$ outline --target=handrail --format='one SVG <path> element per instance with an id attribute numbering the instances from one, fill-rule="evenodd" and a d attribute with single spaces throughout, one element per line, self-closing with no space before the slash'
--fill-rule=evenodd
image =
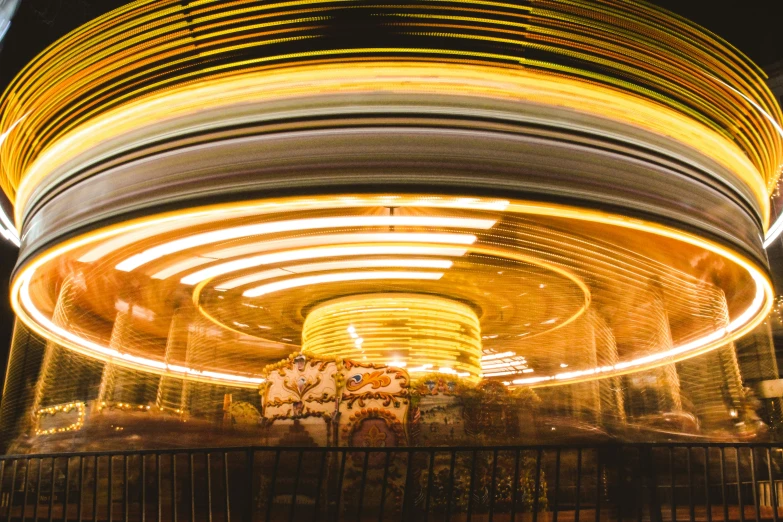
<path id="1" fill-rule="evenodd" d="M 108 451 L 7 456 L 0 458 L 0 520 L 24 520 L 30 516 L 52 520 L 107 520 L 172 522 L 180 519 L 254 522 L 258 520 L 331 520 L 446 519 L 517 520 L 527 511 L 534 521 L 546 515 L 578 519 L 580 515 L 598 520 L 648 519 L 652 522 L 668 520 L 722 520 L 779 519 L 783 505 L 783 445 L 771 442 L 690 444 L 667 442 L 655 443 L 469 447 L 250 447 Z"/>

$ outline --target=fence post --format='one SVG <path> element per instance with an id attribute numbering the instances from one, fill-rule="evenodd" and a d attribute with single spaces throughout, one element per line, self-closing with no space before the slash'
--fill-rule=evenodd
<path id="1" fill-rule="evenodd" d="M 246 471 L 247 475 L 246 479 L 247 495 L 244 520 L 246 522 L 253 522 L 253 516 L 255 505 L 253 482 L 254 475 L 253 471 L 254 465 L 254 456 L 255 452 L 252 448 L 246 449 Z"/>
<path id="2" fill-rule="evenodd" d="M 651 522 L 662 522 L 661 508 L 658 496 L 657 483 L 653 458 L 653 450 L 651 446 L 646 446 L 642 452 L 640 465 L 642 466 L 641 475 L 646 477 L 648 492 L 648 508 Z"/>

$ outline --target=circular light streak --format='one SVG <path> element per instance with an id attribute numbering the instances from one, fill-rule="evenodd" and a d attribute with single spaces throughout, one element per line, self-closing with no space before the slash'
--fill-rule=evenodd
<path id="1" fill-rule="evenodd" d="M 535 266 L 561 277 L 581 291 L 581 303 L 573 313 L 558 321 L 554 319 L 544 321 L 542 325 L 551 325 L 544 331 L 531 335 L 527 339 L 565 327 L 579 318 L 589 307 L 591 298 L 589 289 L 582 279 L 569 270 L 536 257 L 521 254 L 511 249 L 497 246 L 473 245 L 477 237 L 470 235 L 470 241 L 460 240 L 467 247 L 455 248 L 444 244 L 375 246 L 359 245 L 340 245 L 339 241 L 347 238 L 356 239 L 370 234 L 324 235 L 337 241 L 335 245 L 302 251 L 282 251 L 272 255 L 282 260 L 348 256 L 346 260 L 311 264 L 289 266 L 256 272 L 225 282 L 213 282 L 211 277 L 207 278 L 201 276 L 199 271 L 192 280 L 187 276 L 180 281 L 188 285 L 198 280 L 192 294 L 192 301 L 202 315 L 220 327 L 242 334 L 247 334 L 216 318 L 203 307 L 201 294 L 210 284 L 218 291 L 230 290 L 263 280 L 275 279 L 274 282 L 247 289 L 242 292 L 243 297 L 254 298 L 281 290 L 321 284 L 361 281 L 405 279 L 414 280 L 440 280 L 444 273 L 418 273 L 414 277 L 408 276 L 409 272 L 340 272 L 297 278 L 292 276 L 302 272 L 318 271 L 325 272 L 358 268 L 387 268 L 397 263 L 397 268 L 418 266 L 425 268 L 452 268 L 453 261 L 418 260 L 414 263 L 409 260 L 397 258 L 393 260 L 365 258 L 366 255 L 381 254 L 450 256 L 457 259 L 469 253 Z M 255 266 L 255 262 L 249 262 L 244 257 L 232 262 L 239 266 Z M 390 238 L 402 239 L 412 234 L 396 232 L 384 234 Z M 430 234 L 434 241 L 459 235 Z M 456 225 L 464 222 L 453 220 L 444 223 Z M 218 270 L 223 277 L 231 272 Z M 277 245 L 289 244 L 284 240 Z M 226 265 L 214 265 L 218 268 Z"/>
<path id="2" fill-rule="evenodd" d="M 772 305 L 772 291 L 770 282 L 761 270 L 742 256 L 697 236 L 659 225 L 600 212 L 594 212 L 562 206 L 512 201 L 503 203 L 504 210 L 513 214 L 552 216 L 592 223 L 599 223 L 674 239 L 716 254 L 739 267 L 748 274 L 755 285 L 752 302 L 741 312 L 732 317 L 728 325 L 665 351 L 629 360 L 622 360 L 612 365 L 511 380 L 516 385 L 544 386 L 583 381 L 647 369 L 691 357 L 723 345 L 741 336 L 761 322 Z M 34 330 L 49 339 L 89 356 L 114 361 L 118 364 L 162 374 L 170 374 L 189 379 L 223 383 L 229 385 L 254 387 L 260 382 L 258 376 L 199 370 L 166 364 L 157 360 L 123 353 L 79 336 L 55 324 L 39 310 L 31 298 L 29 285 L 37 270 L 47 263 L 77 249 L 81 251 L 96 247 L 98 242 L 109 241 L 141 229 L 149 230 L 175 219 L 182 225 L 190 219 L 209 215 L 217 218 L 233 211 L 242 211 L 255 207 L 250 203 L 202 208 L 147 218 L 115 226 L 76 238 L 55 247 L 39 256 L 22 268 L 13 283 L 12 304 L 19 317 Z M 256 210 L 285 207 L 289 210 L 315 205 L 320 208 L 327 206 L 355 205 L 359 201 L 376 203 L 384 198 L 369 196 L 350 196 L 345 198 L 299 199 L 282 200 L 271 206 L 268 202 L 258 202 Z M 419 196 L 405 196 L 392 199 L 399 206 L 429 204 L 437 208 L 460 208 L 460 199 Z M 472 250 L 491 252 L 494 248 L 471 245 Z M 493 208 L 485 201 L 480 201 L 476 208 Z"/>
<path id="3" fill-rule="evenodd" d="M 725 344 L 756 325 L 773 303 L 759 235 L 771 242 L 783 227 L 770 226 L 770 195 L 783 161 L 780 110 L 756 68 L 718 39 L 653 7 L 608 0 L 595 10 L 578 3 L 534 0 L 519 5 L 467 0 L 411 6 L 357 1 L 265 2 L 236 9 L 234 3 L 209 0 L 185 7 L 154 0 L 119 9 L 56 42 L 21 73 L 0 101 L 0 160 L 4 168 L 0 184 L 14 204 L 23 246 L 11 300 L 21 319 L 43 335 L 79 352 L 130 367 L 190 379 L 252 387 L 260 382 L 239 355 L 233 365 L 180 366 L 156 360 L 160 347 L 127 351 L 103 341 L 122 313 L 145 322 L 143 334 L 159 340 L 167 318 L 184 307 L 211 330 L 231 330 L 260 349 L 288 349 L 315 306 L 343 295 L 389 291 L 432 295 L 449 303 L 470 302 L 483 331 L 484 354 L 477 354 L 468 375 L 505 376 L 516 385 L 542 386 L 607 377 L 674 362 Z M 679 315 L 666 342 L 651 349 L 616 345 L 600 366 L 589 368 L 559 356 L 548 366 L 525 360 L 526 339 L 563 341 L 603 313 L 614 314 L 612 331 L 633 330 L 642 299 L 653 294 Z M 87 309 L 84 324 L 54 320 L 54 290 L 66 280 Z M 280 193 L 321 194 L 361 190 L 369 195 L 316 196 L 193 208 L 205 199 L 231 201 Z M 422 191 L 502 194 L 518 201 L 404 195 Z M 106 221 L 148 217 L 104 229 Z M 155 216 L 163 204 L 184 210 Z M 364 30 L 346 40 L 357 20 Z M 686 253 L 667 256 L 670 247 L 682 247 Z M 532 201 L 570 201 L 570 207 Z M 65 242 L 75 231 L 92 231 Z M 613 208 L 612 214 L 582 208 Z M 386 189 L 401 194 L 370 196 Z"/>
<path id="4" fill-rule="evenodd" d="M 46 184 L 49 176 L 74 163 L 90 164 L 103 160 L 95 151 L 112 144 L 122 150 L 140 147 L 147 143 L 168 138 L 171 132 L 164 123 L 174 125 L 204 111 L 222 112 L 298 98 L 314 91 L 325 94 L 361 96 L 381 91 L 404 92 L 412 96 L 436 93 L 557 106 L 611 121 L 626 123 L 684 143 L 725 167 L 751 193 L 765 226 L 769 217 L 769 193 L 765 177 L 742 150 L 732 141 L 712 131 L 694 119 L 639 96 L 560 76 L 554 76 L 527 69 L 511 70 L 480 66 L 382 61 L 375 63 L 343 63 L 339 68 L 323 65 L 294 67 L 258 74 L 235 75 L 145 96 L 96 116 L 62 136 L 29 165 L 14 192 L 16 220 L 21 223 L 34 192 Z M 196 131 L 193 122 L 179 132 L 185 134 Z M 246 117 L 221 123 L 225 125 L 239 125 Z M 146 129 L 144 140 L 133 138 L 141 129 Z"/>
<path id="5" fill-rule="evenodd" d="M 397 366 L 404 366 L 409 373 L 438 371 L 476 380 L 481 376 L 481 349 L 480 324 L 475 312 L 467 305 L 435 296 L 410 294 L 365 294 L 328 301 L 312 309 L 305 320 L 302 332 L 302 350 L 320 356 L 341 358 Z"/>
<path id="6" fill-rule="evenodd" d="M 517 71 L 533 70 L 613 92 L 617 98 L 629 96 L 649 100 L 661 110 L 679 113 L 721 137 L 737 156 L 749 159 L 768 190 L 775 184 L 781 161 L 781 136 L 774 131 L 782 115 L 758 68 L 724 42 L 687 21 L 649 5 L 611 0 L 588 10 L 579 2 L 488 3 L 478 0 L 424 3 L 415 7 L 377 2 L 315 0 L 297 3 L 272 1 L 236 9 L 236 3 L 210 0 L 187 6 L 152 0 L 112 11 L 59 40 L 33 61 L 7 89 L 1 130 L 29 114 L 15 134 L 23 137 L 1 156 L 6 169 L 3 187 L 12 200 L 19 191 L 18 213 L 38 180 L 30 185 L 31 165 L 45 151 L 84 122 L 104 115 L 120 104 L 130 106 L 153 93 L 181 92 L 198 104 L 201 99 L 188 93 L 188 87 L 248 74 L 262 75 L 297 65 L 325 63 L 342 72 L 347 63 L 367 60 L 439 62 Z M 366 29 L 352 39 L 342 37 L 354 24 Z"/>

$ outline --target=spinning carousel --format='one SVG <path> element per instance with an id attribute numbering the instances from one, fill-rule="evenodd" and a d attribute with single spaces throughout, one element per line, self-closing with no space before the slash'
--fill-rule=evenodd
<path id="1" fill-rule="evenodd" d="M 761 324 L 774 301 L 762 239 L 776 219 L 770 209 L 783 159 L 780 109 L 755 68 L 723 41 L 662 10 L 620 1 L 496 4 L 466 0 L 399 6 L 370 2 L 259 3 L 208 1 L 190 5 L 164 0 L 138 0 L 91 22 L 53 44 L 20 74 L 1 99 L 2 187 L 13 201 L 22 244 L 11 296 L 19 321 L 9 370 L 12 382 L 30 355 L 39 367 L 35 389 L 15 400 L 32 420 L 11 422 L 21 444 L 47 449 L 61 443 L 88 445 L 90 429 L 120 443 L 163 432 L 192 443 L 237 440 L 271 444 L 393 445 L 533 440 L 544 432 L 619 434 L 666 414 L 678 418 L 681 432 L 735 434 L 750 402 L 733 342 Z"/>

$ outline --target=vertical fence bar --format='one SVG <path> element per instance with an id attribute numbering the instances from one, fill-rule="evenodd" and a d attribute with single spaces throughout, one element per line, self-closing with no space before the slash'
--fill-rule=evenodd
<path id="1" fill-rule="evenodd" d="M 766 449 L 767 459 L 767 467 L 770 485 L 770 500 L 772 507 L 773 522 L 778 522 L 778 503 L 777 494 L 773 472 L 772 459 L 772 455 L 771 450 L 769 447 Z"/>
<path id="2" fill-rule="evenodd" d="M 176 470 L 176 453 L 171 453 L 170 462 L 170 470 L 171 492 L 171 508 L 172 522 L 177 522 L 177 503 Z"/>
<path id="3" fill-rule="evenodd" d="M 18 459 L 13 459 L 11 487 L 10 486 L 8 506 L 6 513 L 6 522 L 10 522 L 12 513 L 11 512 L 13 504 L 15 493 L 15 489 L 16 481 L 18 466 Z"/>
<path id="4" fill-rule="evenodd" d="M 649 446 L 645 452 L 645 464 L 647 475 L 648 496 L 649 500 L 648 509 L 651 522 L 661 522 L 662 518 L 661 508 L 658 497 L 657 478 L 654 458 L 654 448 Z"/>
<path id="5" fill-rule="evenodd" d="M 77 522 L 82 522 L 83 518 L 82 513 L 83 496 L 84 484 L 84 456 L 80 456 L 79 459 L 79 495 L 77 501 Z"/>
<path id="6" fill-rule="evenodd" d="M 539 499 L 541 487 L 540 477 L 541 473 L 542 449 L 540 448 L 537 450 L 534 488 L 533 509 L 532 518 L 533 522 L 537 522 L 538 518 L 539 506 Z"/>
<path id="7" fill-rule="evenodd" d="M 495 494 L 496 496 L 496 478 L 498 450 L 494 448 L 493 453 L 491 475 L 490 495 L 489 516 L 489 522 L 493 522 L 494 520 Z M 429 489 L 428 491 L 428 498 L 429 496 Z"/>
<path id="8" fill-rule="evenodd" d="M 63 514 L 63 522 L 67 522 L 68 512 L 69 495 L 70 491 L 69 485 L 70 481 L 70 458 L 66 456 L 65 484 L 64 487 Z M 111 518 L 109 518 L 109 522 L 111 522 Z"/>
<path id="9" fill-rule="evenodd" d="M 245 504 L 245 522 L 253 522 L 255 506 L 254 497 L 253 481 L 255 452 L 252 448 L 247 450 L 246 451 L 245 459 L 246 473 L 246 490 L 247 496 Z"/>
<path id="10" fill-rule="evenodd" d="M 162 475 L 160 453 L 155 453 L 156 479 L 156 509 L 156 522 L 162 522 Z"/>
<path id="11" fill-rule="evenodd" d="M 281 452 L 278 448 L 275 452 L 274 463 L 270 483 L 269 493 L 267 501 L 267 506 L 265 520 L 269 522 L 271 519 L 272 510 L 274 502 L 275 485 L 280 458 Z"/>
<path id="12" fill-rule="evenodd" d="M 561 448 L 557 448 L 556 452 L 555 473 L 555 485 L 553 498 L 552 515 L 552 522 L 557 522 L 558 517 L 559 499 L 560 474 L 561 458 Z"/>
<path id="13" fill-rule="evenodd" d="M 705 445 L 704 450 L 704 466 L 705 498 L 706 518 L 707 522 L 712 522 L 712 513 L 710 492 L 709 475 L 709 447 Z"/>
<path id="14" fill-rule="evenodd" d="M 108 454 L 108 462 L 107 493 L 107 497 L 108 521 L 112 522 L 113 514 L 113 456 Z"/>
<path id="15" fill-rule="evenodd" d="M 272 469 L 272 478 L 269 485 L 269 496 L 266 503 L 266 521 L 269 522 L 272 516 L 272 507 L 275 501 L 275 482 L 277 479 L 277 469 L 280 464 L 280 451 L 279 449 L 275 451 L 275 463 Z"/>
<path id="16" fill-rule="evenodd" d="M 614 462 L 617 470 L 617 486 L 615 494 L 611 493 L 610 482 L 607 480 L 606 496 L 610 498 L 615 495 L 618 499 L 615 501 L 617 517 L 617 522 L 623 522 L 624 512 L 624 499 L 626 492 L 626 476 L 624 462 L 622 456 L 622 446 L 614 449 L 612 453 Z"/>
<path id="17" fill-rule="evenodd" d="M 637 478 L 635 491 L 637 512 L 637 522 L 642 522 L 643 518 L 643 490 L 642 481 Z M 637 457 L 636 468 L 636 476 L 641 478 L 644 465 L 643 464 L 642 449 L 638 448 L 636 452 Z"/>
<path id="18" fill-rule="evenodd" d="M 228 467 L 228 452 L 224 452 L 223 455 L 224 480 L 225 492 L 225 503 L 224 507 L 225 511 L 225 522 L 230 522 L 231 514 L 230 493 L 229 465 Z"/>
<path id="19" fill-rule="evenodd" d="M 23 501 L 21 514 L 20 518 L 21 522 L 25 522 L 26 518 L 26 511 L 28 494 L 29 482 L 29 478 L 31 462 L 30 458 L 26 459 L 25 475 L 23 485 Z"/>
<path id="20" fill-rule="evenodd" d="M 2 459 L 1 461 L 0 459 L 0 507 L 2 507 L 3 500 L 4 479 L 5 469 L 7 460 L 6 459 Z"/>
<path id="21" fill-rule="evenodd" d="M 426 488 L 425 513 L 425 522 L 429 520 L 430 501 L 431 495 L 432 482 L 434 469 L 435 452 L 434 450 L 430 452 L 429 466 L 428 469 L 428 476 Z M 490 522 L 491 520 L 491 510 L 490 512 Z M 493 472 L 493 481 L 494 479 L 494 470 Z M 492 502 L 492 499 L 489 501 Z"/>
<path id="22" fill-rule="evenodd" d="M 454 475 L 456 463 L 456 451 L 452 450 L 451 455 L 449 477 L 449 488 L 446 507 L 446 522 L 450 522 L 451 518 L 451 510 L 453 497 L 454 481 Z M 514 505 L 516 498 L 516 487 L 514 487 L 514 500 L 512 503 L 512 522 L 513 522 L 513 513 Z"/>
<path id="23" fill-rule="evenodd" d="M 582 452 L 581 448 L 577 448 L 577 459 L 576 482 L 575 505 L 574 518 L 575 522 L 579 522 L 580 508 L 581 479 L 582 457 Z"/>
<path id="24" fill-rule="evenodd" d="M 93 494 L 92 517 L 92 522 L 97 522 L 98 518 L 98 495 L 99 487 L 98 489 L 99 481 L 99 458 L 97 454 L 94 458 L 94 473 Z"/>
<path id="25" fill-rule="evenodd" d="M 413 460 L 414 456 L 414 452 L 412 450 L 408 450 L 407 455 L 407 465 L 405 482 L 403 492 L 403 496 L 401 508 L 401 522 L 406 522 L 407 508 L 406 510 L 407 505 L 410 501 L 411 493 Z"/>
<path id="26" fill-rule="evenodd" d="M 340 505 L 342 500 L 343 478 L 344 480 L 345 465 L 347 454 L 347 450 L 342 450 L 342 453 L 339 471 L 337 496 L 335 510 L 335 516 L 334 518 L 335 522 L 339 521 L 340 509 Z M 408 483 L 406 480 L 406 487 Z M 409 465 L 410 467 L 410 460 Z M 404 514 L 404 508 L 403 511 Z"/>
<path id="27" fill-rule="evenodd" d="M 38 467 L 36 489 L 36 499 L 33 511 L 33 521 L 38 522 L 38 515 L 40 499 L 41 480 L 42 476 L 42 470 L 43 458 L 38 458 Z"/>
<path id="28" fill-rule="evenodd" d="M 205 455 L 206 475 L 207 481 L 207 496 L 208 522 L 213 522 L 213 505 L 212 476 L 211 453 L 207 452 Z"/>
<path id="29" fill-rule="evenodd" d="M 725 461 L 725 448 L 721 446 L 720 451 L 720 468 L 721 488 L 721 492 L 723 508 L 723 522 L 728 522 L 729 518 L 728 508 L 727 491 L 726 484 Z"/>
<path id="30" fill-rule="evenodd" d="M 128 522 L 129 510 L 129 494 L 128 455 L 124 455 L 123 458 L 123 521 Z"/>
<path id="31" fill-rule="evenodd" d="M 2 467 L 0 470 L 0 512 L 2 511 L 3 501 L 3 489 L 5 473 L 6 463 L 9 461 L 6 459 L 2 459 Z M 10 505 L 12 496 L 13 496 L 15 476 L 15 465 L 16 461 L 14 459 L 14 466 L 11 467 L 14 471 L 14 475 L 8 495 L 9 499 L 9 507 Z M 51 522 L 51 514 L 50 515 L 50 522 Z"/>
<path id="32" fill-rule="evenodd" d="M 473 500 L 475 489 L 475 474 L 477 454 L 477 450 L 474 449 L 472 452 L 471 463 L 471 469 L 469 491 L 467 510 L 467 522 L 471 522 L 472 518 L 473 508 Z"/>
<path id="33" fill-rule="evenodd" d="M 595 510 L 595 522 L 600 522 L 601 504 L 602 482 L 602 477 L 601 454 L 599 449 L 596 449 L 596 487 Z"/>
<path id="34" fill-rule="evenodd" d="M 293 522 L 295 514 L 295 509 L 297 497 L 299 482 L 299 477 L 301 470 L 301 466 L 303 458 L 303 451 L 299 451 L 298 457 L 294 481 L 294 487 L 293 489 L 291 505 L 289 517 L 289 521 Z M 363 494 L 360 497 L 360 502 L 361 502 Z"/>
<path id="35" fill-rule="evenodd" d="M 191 522 L 195 522 L 195 488 L 194 465 L 194 453 L 190 451 L 188 460 L 189 478 L 190 502 Z"/>
<path id="36" fill-rule="evenodd" d="M 757 480 L 755 460 L 755 449 L 752 445 L 749 449 L 750 451 L 750 463 L 751 473 L 752 489 L 754 509 L 755 521 L 760 522 L 759 503 L 759 493 L 757 484 Z"/>
<path id="37" fill-rule="evenodd" d="M 744 503 L 742 493 L 742 487 L 740 469 L 740 461 L 741 455 L 739 447 L 735 445 L 735 454 L 736 458 L 735 463 L 736 470 L 737 488 L 738 494 L 739 514 L 739 518 L 740 522 L 745 522 L 745 516 Z"/>
<path id="38" fill-rule="evenodd" d="M 687 450 L 686 466 L 687 464 L 688 490 L 689 512 L 689 519 L 691 522 L 695 522 L 695 504 L 693 479 L 692 466 L 692 448 L 688 445 Z"/>
<path id="39" fill-rule="evenodd" d="M 669 462 L 670 480 L 670 488 L 671 500 L 670 504 L 671 516 L 671 522 L 677 522 L 677 518 L 676 485 L 676 477 L 674 461 L 674 448 L 670 446 L 668 449 Z"/>
<path id="40" fill-rule="evenodd" d="M 381 490 L 379 512 L 378 521 L 382 522 L 383 518 L 385 503 L 388 476 L 389 468 L 390 464 L 391 452 L 386 452 L 385 459 Z"/>
<path id="41" fill-rule="evenodd" d="M 323 451 L 320 465 L 319 469 L 316 492 L 316 495 L 314 503 L 314 512 L 313 521 L 316 522 L 318 520 L 320 513 L 319 507 L 323 485 L 323 479 L 325 474 L 326 466 L 328 455 L 327 451 Z M 328 501 L 327 503 L 327 512 L 328 510 Z"/>
<path id="42" fill-rule="evenodd" d="M 147 493 L 146 476 L 146 454 L 139 454 L 140 466 L 141 495 L 141 510 L 140 514 L 141 522 L 146 522 L 146 497 Z"/>
<path id="43" fill-rule="evenodd" d="M 357 522 L 361 520 L 362 516 L 364 496 L 366 477 L 369 464 L 369 459 L 370 451 L 366 449 L 363 461 L 362 474 L 360 485 L 360 490 L 358 502 L 357 513 Z M 290 521 L 293 522 L 293 516 Z"/>

